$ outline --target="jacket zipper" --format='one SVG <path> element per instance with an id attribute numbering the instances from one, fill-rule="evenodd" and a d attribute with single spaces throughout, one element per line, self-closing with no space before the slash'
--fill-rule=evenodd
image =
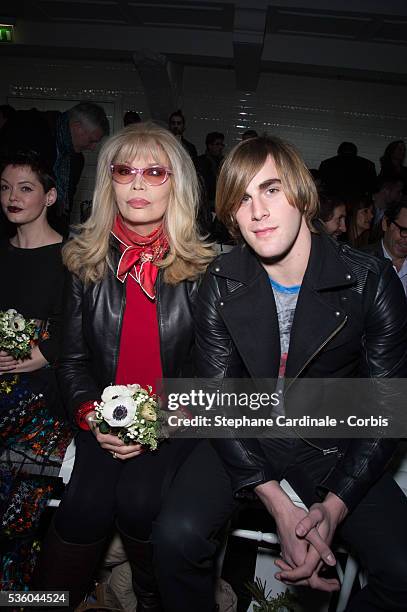
<path id="1" fill-rule="evenodd" d="M 287 392 L 296 379 L 297 379 L 315 357 L 336 335 L 345 325 L 347 321 L 347 315 L 341 323 L 325 340 L 311 356 L 302 367 L 293 379 L 288 387 L 284 392 L 284 397 Z M 310 446 L 322 452 L 324 456 L 330 454 L 338 452 L 338 447 L 334 447 L 326 449 L 322 448 L 310 441 L 304 438 L 294 429 L 294 431 L 299 438 L 304 442 Z"/>
<path id="2" fill-rule="evenodd" d="M 155 297 L 156 305 L 156 311 L 159 333 L 159 345 L 162 375 L 164 379 L 164 370 L 165 366 L 163 358 L 162 344 L 162 340 L 164 336 L 163 327 L 163 322 L 162 324 L 163 319 L 161 315 L 160 294 L 161 277 L 162 271 L 161 268 L 158 272 L 155 288 L 156 286 L 156 299 Z"/>
<path id="3" fill-rule="evenodd" d="M 126 287 L 127 286 L 123 285 L 123 292 L 120 311 L 118 329 L 119 332 L 117 336 L 117 343 L 115 348 L 114 365 L 113 371 L 114 375 L 114 379 L 113 379 L 111 384 L 114 385 L 116 380 L 118 362 L 119 352 L 121 337 L 122 327 L 124 312 L 126 304 Z"/>

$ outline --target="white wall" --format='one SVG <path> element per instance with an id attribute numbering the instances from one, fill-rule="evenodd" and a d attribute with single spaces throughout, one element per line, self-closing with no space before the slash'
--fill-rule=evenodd
<path id="1" fill-rule="evenodd" d="M 215 130 L 224 131 L 228 148 L 234 145 L 246 127 L 252 127 L 261 132 L 265 130 L 283 137 L 297 145 L 310 167 L 317 167 L 322 159 L 334 155 L 339 143 L 344 140 L 354 141 L 358 145 L 360 155 L 370 158 L 378 165 L 379 158 L 388 142 L 400 138 L 407 139 L 407 86 L 275 74 L 265 74 L 261 76 L 257 93 L 249 94 L 235 91 L 234 71 L 230 70 L 185 67 L 183 89 L 183 109 L 187 119 L 186 137 L 196 145 L 199 152 L 203 152 L 206 133 Z M 79 100 L 92 100 L 105 106 L 113 130 L 121 128 L 123 112 L 133 108 L 145 118 L 150 117 L 144 91 L 136 69 L 130 62 L 108 62 L 50 59 L 28 59 L 17 57 L 3 62 L 0 86 L 0 99 L 19 107 L 51 108 L 64 110 Z M 89 154 L 76 199 L 76 204 L 91 197 L 96 159 L 96 154 Z"/>
<path id="2" fill-rule="evenodd" d="M 184 75 L 184 108 L 188 121 L 187 137 L 194 141 L 200 151 L 204 149 L 205 133 L 214 130 L 224 131 L 229 147 L 238 141 L 242 132 L 249 127 L 255 128 L 258 132 L 267 131 L 289 140 L 300 149 L 309 167 L 318 167 L 321 160 L 336 154 L 337 146 L 344 140 L 353 141 L 358 147 L 360 155 L 368 157 L 378 165 L 379 159 L 388 143 L 397 139 L 407 139 L 407 87 L 310 77 L 274 74 L 262 74 L 257 92 L 253 95 L 234 91 L 234 79 L 232 71 L 192 68 L 186 68 Z"/>

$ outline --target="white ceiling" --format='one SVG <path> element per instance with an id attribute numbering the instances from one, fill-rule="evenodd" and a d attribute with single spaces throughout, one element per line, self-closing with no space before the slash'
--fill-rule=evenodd
<path id="1" fill-rule="evenodd" d="M 176 64 L 224 67 L 235 70 L 238 89 L 255 90 L 260 72 L 265 71 L 335 76 L 406 84 L 407 48 L 407 0 L 275 0 L 258 0 L 222 1 L 190 0 L 177 2 L 125 0 L 17 0 L 0 9 L 0 17 L 16 19 L 16 44 L 0 44 L 0 55 L 43 55 L 52 53 L 53 57 L 83 57 L 107 59 L 132 59 L 134 52 L 147 49 L 166 57 Z"/>

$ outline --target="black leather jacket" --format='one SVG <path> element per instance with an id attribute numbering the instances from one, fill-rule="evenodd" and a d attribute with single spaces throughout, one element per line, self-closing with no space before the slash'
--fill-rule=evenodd
<path id="1" fill-rule="evenodd" d="M 312 236 L 311 254 L 298 299 L 290 340 L 290 345 L 285 374 L 287 378 L 407 377 L 407 305 L 401 284 L 390 264 L 339 243 L 322 234 Z M 210 265 L 198 294 L 196 320 L 196 375 L 211 379 L 231 378 L 275 379 L 278 374 L 280 355 L 279 327 L 274 299 L 267 274 L 255 255 L 247 246 L 240 246 L 218 258 Z M 384 469 L 396 448 L 396 441 L 389 439 L 355 439 L 340 441 L 337 462 L 320 486 L 340 496 L 349 508 L 354 507 Z M 212 441 L 227 466 L 237 493 L 273 478 L 272 468 L 265 460 L 259 441 L 255 439 L 226 439 Z M 321 454 L 333 449 L 322 446 L 333 442 L 319 439 Z"/>
<path id="2" fill-rule="evenodd" d="M 119 350 L 122 320 L 125 307 L 125 285 L 116 279 L 115 272 L 120 256 L 120 252 L 112 240 L 109 256 L 111 265 L 105 277 L 99 282 L 86 285 L 75 275 L 70 275 L 65 294 L 63 342 L 58 377 L 64 401 L 71 416 L 82 402 L 99 399 L 104 388 L 115 381 Z M 160 269 L 156 284 L 157 313 L 159 328 L 161 361 L 163 377 L 174 378 L 183 375 L 191 375 L 190 366 L 190 358 L 194 337 L 193 314 L 193 304 L 197 289 L 197 282 L 185 281 L 173 286 L 165 283 Z"/>

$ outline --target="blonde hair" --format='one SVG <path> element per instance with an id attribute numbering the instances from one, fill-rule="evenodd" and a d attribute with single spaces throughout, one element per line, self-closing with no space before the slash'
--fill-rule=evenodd
<path id="1" fill-rule="evenodd" d="M 313 232 L 312 220 L 317 215 L 318 207 L 318 195 L 313 179 L 304 162 L 294 147 L 278 138 L 266 135 L 241 141 L 228 155 L 223 162 L 217 183 L 216 200 L 216 215 L 234 237 L 240 237 L 240 232 L 235 219 L 235 214 L 239 207 L 248 185 L 263 166 L 269 155 L 273 158 L 284 193 L 289 203 L 300 211 L 304 216 L 308 226 Z"/>
<path id="2" fill-rule="evenodd" d="M 153 123 L 149 122 L 129 125 L 105 141 L 99 155 L 91 216 L 87 221 L 77 227 L 78 233 L 63 248 L 64 263 L 70 271 L 76 274 L 85 282 L 96 282 L 102 279 L 106 273 L 109 262 L 109 248 L 110 234 L 118 210 L 113 189 L 110 168 L 111 163 L 129 161 L 140 155 L 149 155 L 156 161 L 170 167 L 172 173 L 169 179 L 172 186 L 163 222 L 170 247 L 168 255 L 156 265 L 164 269 L 164 281 L 170 284 L 176 284 L 187 279 L 194 279 L 203 272 L 214 256 L 213 248 L 198 234 L 196 220 L 199 201 L 199 185 L 195 169 L 190 157 L 183 147 L 169 131 Z"/>

